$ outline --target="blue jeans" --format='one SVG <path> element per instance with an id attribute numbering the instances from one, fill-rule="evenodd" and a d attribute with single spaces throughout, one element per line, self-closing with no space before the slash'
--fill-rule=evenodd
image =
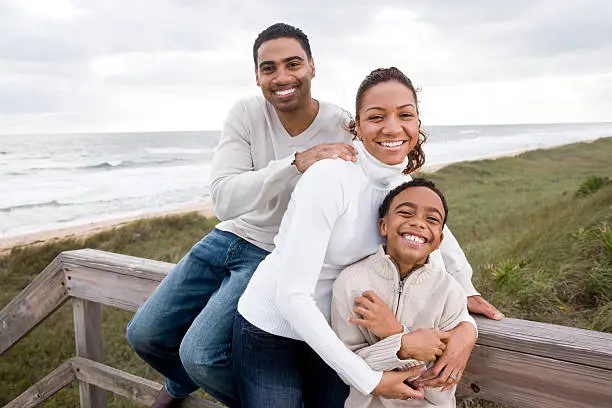
<path id="1" fill-rule="evenodd" d="M 185 397 L 200 387 L 217 399 L 230 407 L 239 407 L 240 403 L 232 368 L 231 344 L 233 323 L 238 301 L 259 263 L 264 259 L 268 252 L 231 233 L 214 229 L 191 249 L 170 272 L 144 304 L 140 308 L 127 326 L 127 339 L 132 347 L 147 363 L 166 377 L 166 389 L 172 396 L 180 398 Z"/>
<path id="2" fill-rule="evenodd" d="M 233 347 L 235 377 L 236 377 L 243 408 L 343 408 L 349 393 L 349 388 L 340 378 L 305 342 L 270 334 L 252 325 L 237 312 L 234 322 Z"/>

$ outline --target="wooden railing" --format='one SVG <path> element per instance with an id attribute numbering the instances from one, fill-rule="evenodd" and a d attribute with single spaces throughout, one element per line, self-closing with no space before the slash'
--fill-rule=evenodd
<path id="1" fill-rule="evenodd" d="M 34 407 L 73 381 L 78 381 L 81 408 L 106 408 L 106 391 L 111 392 L 147 405 L 151 405 L 162 385 L 121 371 L 103 364 L 101 321 L 101 304 L 134 311 L 145 301 L 173 265 L 168 263 L 88 249 L 62 252 L 39 276 L 0 312 L 0 355 L 6 351 L 68 299 L 72 297 L 76 345 L 76 356 L 66 362 L 8 404 L 3 408 Z M 478 318 L 479 338 L 459 387 L 460 395 L 503 403 L 517 407 L 612 407 L 612 334 L 506 318 L 499 322 Z M 184 407 L 221 407 L 211 402 L 190 396 Z"/>

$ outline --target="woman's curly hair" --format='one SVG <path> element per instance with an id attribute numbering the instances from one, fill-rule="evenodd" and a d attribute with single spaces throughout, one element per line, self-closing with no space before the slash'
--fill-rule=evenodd
<path id="1" fill-rule="evenodd" d="M 356 95 L 355 119 L 349 117 L 346 124 L 347 129 L 357 138 L 356 125 L 356 121 L 359 121 L 359 112 L 361 107 L 364 94 L 374 86 L 386 82 L 395 81 L 407 87 L 413 94 L 415 101 L 417 101 L 417 92 L 410 79 L 398 69 L 394 67 L 388 68 L 380 68 L 373 71 L 361 82 Z M 408 153 L 408 164 L 406 168 L 402 173 L 409 174 L 417 170 L 423 166 L 425 162 L 425 155 L 421 145 L 427 140 L 427 135 L 422 128 L 420 119 L 418 120 L 419 128 L 419 135 L 418 140 L 413 150 Z"/>

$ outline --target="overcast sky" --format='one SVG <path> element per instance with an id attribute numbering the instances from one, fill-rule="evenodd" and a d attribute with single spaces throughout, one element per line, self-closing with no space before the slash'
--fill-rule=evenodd
<path id="1" fill-rule="evenodd" d="M 276 22 L 286 22 L 302 28 L 310 39 L 318 75 L 313 81 L 313 96 L 353 110 L 355 90 L 364 76 L 374 68 L 394 65 L 404 71 L 420 88 L 421 115 L 425 125 L 612 121 L 612 0 L 554 0 L 501 2 L 484 0 L 392 1 L 339 0 L 298 2 L 262 0 L 82 0 L 0 0 L 0 133 L 177 130 L 219 129 L 228 109 L 239 98 L 258 93 L 253 74 L 252 43 L 259 31 Z"/>

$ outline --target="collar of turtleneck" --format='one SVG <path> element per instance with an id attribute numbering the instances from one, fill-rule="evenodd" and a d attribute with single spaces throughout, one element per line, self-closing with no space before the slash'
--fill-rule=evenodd
<path id="1" fill-rule="evenodd" d="M 404 178 L 402 173 L 408 164 L 408 158 L 406 157 L 403 162 L 395 165 L 390 165 L 383 163 L 368 152 L 361 141 L 356 140 L 352 143 L 358 153 L 358 158 L 357 162 L 368 179 L 376 186 L 382 188 L 388 188 Z"/>

